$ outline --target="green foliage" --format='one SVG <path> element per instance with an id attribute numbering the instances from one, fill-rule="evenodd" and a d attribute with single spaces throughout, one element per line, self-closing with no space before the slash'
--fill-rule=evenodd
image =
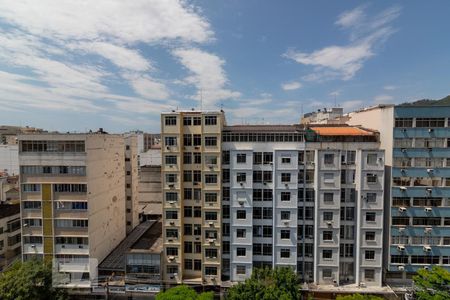
<path id="1" fill-rule="evenodd" d="M 254 269 L 251 277 L 244 282 L 236 285 L 229 289 L 226 298 L 228 300 L 239 300 L 243 299 L 248 300 L 293 300 L 300 299 L 299 284 L 299 279 L 296 274 L 291 268 L 282 267 L 278 267 L 273 270 L 269 268 L 261 269 Z"/>
<path id="2" fill-rule="evenodd" d="M 419 270 L 417 275 L 413 278 L 416 287 L 415 294 L 415 299 L 422 300 L 427 300 L 431 299 L 436 300 L 450 299 L 450 272 L 441 267 L 435 266 L 431 270 L 421 269 Z"/>
<path id="3" fill-rule="evenodd" d="M 401 105 L 412 106 L 430 105 L 433 106 L 445 106 L 450 105 L 450 95 L 438 100 L 425 99 L 419 100 L 418 100 L 414 102 L 410 102 L 404 103 Z"/>
<path id="4" fill-rule="evenodd" d="M 46 263 L 36 260 L 14 263 L 9 269 L 0 274 L 0 298 L 4 300 L 24 300 L 67 299 L 66 294 L 64 289 L 55 289 L 52 285 L 52 272 L 51 263 Z"/>
<path id="5" fill-rule="evenodd" d="M 336 300 L 383 300 L 383 298 L 381 297 L 370 295 L 352 294 L 354 295 L 338 296 L 337 296 Z"/>
<path id="6" fill-rule="evenodd" d="M 199 294 L 192 288 L 185 285 L 180 285 L 175 287 L 171 288 L 164 292 L 161 292 L 156 295 L 156 300 L 213 300 L 214 296 L 213 292 L 206 292 Z"/>

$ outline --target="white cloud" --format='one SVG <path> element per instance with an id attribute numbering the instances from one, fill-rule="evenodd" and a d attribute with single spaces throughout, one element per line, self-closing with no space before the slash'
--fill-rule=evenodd
<path id="1" fill-rule="evenodd" d="M 365 16 L 364 11 L 364 7 L 361 6 L 349 11 L 344 12 L 340 15 L 339 15 L 338 19 L 335 23 L 335 24 L 345 28 L 347 27 L 351 27 L 357 25 L 363 20 Z"/>
<path id="2" fill-rule="evenodd" d="M 374 102 L 377 103 L 387 103 L 393 100 L 395 98 L 389 95 L 379 95 L 374 97 Z"/>
<path id="3" fill-rule="evenodd" d="M 330 92 L 329 95 L 335 97 L 339 96 L 340 95 L 340 91 L 338 90 L 332 92 Z"/>
<path id="4" fill-rule="evenodd" d="M 158 100 L 164 100 L 168 98 L 170 94 L 168 90 L 165 85 L 161 83 L 156 81 L 148 76 L 142 76 L 136 77 L 130 76 L 129 79 L 134 90 L 138 94 L 147 99 Z"/>
<path id="5" fill-rule="evenodd" d="M 388 90 L 389 91 L 397 89 L 397 87 L 393 85 L 387 85 L 383 87 L 384 90 Z"/>
<path id="6" fill-rule="evenodd" d="M 285 83 L 281 85 L 282 89 L 286 91 L 292 90 L 296 90 L 302 87 L 302 84 L 299 82 L 294 81 L 292 82 Z"/>
<path id="7" fill-rule="evenodd" d="M 350 29 L 350 44 L 342 46 L 333 45 L 308 53 L 290 49 L 283 56 L 304 65 L 308 65 L 314 67 L 314 71 L 302 78 L 307 81 L 321 81 L 340 78 L 338 79 L 348 80 L 354 77 L 368 59 L 375 55 L 376 48 L 383 44 L 394 32 L 391 22 L 399 16 L 400 12 L 400 8 L 396 6 L 387 9 L 371 18 L 366 17 L 364 11 L 365 7 L 361 6 L 351 11 L 341 14 L 336 22 L 339 26 Z"/>
<path id="8" fill-rule="evenodd" d="M 204 42 L 210 40 L 213 35 L 209 23 L 184 1 L 174 0 L 133 0 L 132 2 L 120 0 L 75 1 L 65 0 L 42 0 L 38 1 L 30 0 L 14 1 L 0 0 L 0 17 L 9 22 L 18 26 L 34 35 L 57 39 L 93 40 L 108 37 L 112 40 L 118 40 L 126 43 L 145 42 L 155 42 L 168 39 L 179 39 L 183 41 Z"/>
<path id="9" fill-rule="evenodd" d="M 344 101 L 340 106 L 344 108 L 344 110 L 349 111 L 362 107 L 364 103 L 364 101 L 360 100 L 347 100 L 349 101 Z"/>
<path id="10" fill-rule="evenodd" d="M 197 100 L 203 100 L 205 107 L 211 107 L 221 100 L 236 98 L 240 96 L 240 92 L 233 91 L 226 88 L 228 81 L 227 77 L 223 68 L 225 61 L 219 57 L 215 55 L 196 48 L 183 48 L 181 49 L 177 49 L 172 52 L 173 54 L 189 72 L 191 74 L 183 80 L 189 84 L 194 85 L 197 89 L 197 93 L 193 98 Z"/>
<path id="11" fill-rule="evenodd" d="M 67 45 L 72 50 L 78 49 L 97 54 L 102 56 L 106 58 L 116 65 L 121 68 L 127 69 L 135 71 L 148 71 L 151 67 L 151 63 L 141 55 L 138 51 L 130 49 L 120 46 L 109 43 L 103 42 L 82 42 L 80 43 Z"/>

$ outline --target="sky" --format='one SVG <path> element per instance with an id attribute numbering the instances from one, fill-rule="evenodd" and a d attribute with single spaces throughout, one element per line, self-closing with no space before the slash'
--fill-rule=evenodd
<path id="1" fill-rule="evenodd" d="M 160 132 L 160 112 L 181 109 L 225 110 L 228 124 L 282 124 L 299 122 L 301 114 L 326 107 L 341 106 L 347 111 L 382 103 L 400 103 L 424 98 L 441 99 L 450 93 L 450 48 L 449 1 L 375 1 L 219 0 L 98 0 L 94 1 L 38 0 L 0 0 L 0 124 L 34 126 L 50 130 L 83 132 L 101 127 L 110 132 L 122 132 L 139 129 L 149 132 Z"/>

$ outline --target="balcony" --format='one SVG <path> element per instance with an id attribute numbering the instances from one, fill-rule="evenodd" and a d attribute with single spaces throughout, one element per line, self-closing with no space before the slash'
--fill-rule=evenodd
<path id="1" fill-rule="evenodd" d="M 88 255 L 89 253 L 89 246 L 80 244 L 81 245 L 75 244 L 56 244 L 55 249 L 55 253 L 58 254 L 77 254 Z"/>

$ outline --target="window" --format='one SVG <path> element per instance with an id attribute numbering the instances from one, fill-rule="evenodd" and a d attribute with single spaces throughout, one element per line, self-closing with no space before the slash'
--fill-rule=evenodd
<path id="1" fill-rule="evenodd" d="M 166 211 L 166 219 L 176 219 L 174 220 L 178 219 L 178 212 L 176 211 Z"/>
<path id="2" fill-rule="evenodd" d="M 194 230 L 193 232 L 194 236 L 200 236 L 201 234 L 201 225 L 199 224 L 194 224 Z"/>
<path id="3" fill-rule="evenodd" d="M 202 160 L 202 156 L 201 153 L 195 153 L 197 152 L 193 153 L 194 160 L 194 164 L 201 164 Z"/>
<path id="4" fill-rule="evenodd" d="M 323 269 L 322 272 L 322 278 L 325 279 L 331 279 L 332 277 L 332 270 L 330 269 Z"/>
<path id="5" fill-rule="evenodd" d="M 333 202 L 333 195 L 335 194 L 331 193 L 324 193 L 324 202 Z"/>
<path id="6" fill-rule="evenodd" d="M 205 174 L 205 183 L 208 184 L 216 184 L 217 182 L 217 174 Z"/>
<path id="7" fill-rule="evenodd" d="M 365 253 L 365 259 L 368 260 L 374 260 L 375 258 L 375 251 L 373 250 L 366 250 Z"/>
<path id="8" fill-rule="evenodd" d="M 366 200 L 368 203 L 372 203 L 376 202 L 377 194 L 375 193 L 367 193 L 366 196 Z"/>
<path id="9" fill-rule="evenodd" d="M 218 254 L 218 253 L 217 249 L 205 249 L 205 256 L 209 258 L 217 258 Z"/>
<path id="10" fill-rule="evenodd" d="M 166 136 L 164 142 L 165 140 L 165 146 L 176 146 L 177 144 L 177 138 L 175 137 Z"/>
<path id="11" fill-rule="evenodd" d="M 334 164 L 334 154 L 324 154 L 324 164 L 326 165 L 330 165 Z"/>
<path id="12" fill-rule="evenodd" d="M 177 201 L 178 199 L 178 194 L 175 192 L 166 192 L 166 201 Z"/>
<path id="13" fill-rule="evenodd" d="M 236 256 L 241 257 L 245 257 L 246 255 L 246 248 L 237 248 L 236 251 Z"/>
<path id="14" fill-rule="evenodd" d="M 253 171 L 253 183 L 262 183 L 263 181 L 263 172 L 261 171 Z"/>
<path id="15" fill-rule="evenodd" d="M 208 203 L 213 203 L 217 202 L 217 193 L 205 193 L 205 202 Z"/>
<path id="16" fill-rule="evenodd" d="M 366 222 L 375 222 L 376 220 L 376 213 L 374 212 L 366 212 Z"/>
<path id="17" fill-rule="evenodd" d="M 281 235 L 281 239 L 290 239 L 290 230 L 282 230 L 280 231 Z"/>
<path id="18" fill-rule="evenodd" d="M 273 229 L 272 226 L 268 225 L 263 225 L 263 237 L 272 237 L 273 233 L 272 234 Z"/>
<path id="19" fill-rule="evenodd" d="M 194 262 L 194 270 L 196 271 L 200 271 L 202 266 L 202 261 L 198 259 L 195 259 Z"/>
<path id="20" fill-rule="evenodd" d="M 324 249 L 322 252 L 322 256 L 324 260 L 331 260 L 332 258 L 332 250 Z"/>
<path id="21" fill-rule="evenodd" d="M 254 152 L 253 155 L 253 164 L 256 165 L 260 165 L 262 164 L 262 160 L 263 156 L 262 152 Z"/>
<path id="22" fill-rule="evenodd" d="M 331 241 L 333 240 L 333 236 L 332 231 L 324 231 L 323 234 L 323 241 Z"/>
<path id="23" fill-rule="evenodd" d="M 281 182 L 286 183 L 292 182 L 291 181 L 291 174 L 289 173 L 281 173 Z"/>
<path id="24" fill-rule="evenodd" d="M 344 244 L 340 244 L 340 257 L 354 257 L 354 244 L 346 243 Z"/>
<path id="25" fill-rule="evenodd" d="M 192 235 L 192 224 L 184 224 L 184 235 Z"/>
<path id="26" fill-rule="evenodd" d="M 192 270 L 193 265 L 192 264 L 192 260 L 190 259 L 185 259 L 184 262 L 184 268 L 188 270 Z"/>
<path id="27" fill-rule="evenodd" d="M 205 125 L 208 126 L 217 125 L 217 116 L 205 116 Z"/>
<path id="28" fill-rule="evenodd" d="M 411 118 L 396 118 L 395 121 L 395 127 L 404 127 L 402 128 L 408 127 L 412 127 L 413 119 Z"/>
<path id="29" fill-rule="evenodd" d="M 196 116 L 194 117 L 193 118 L 193 125 L 196 126 L 200 126 L 201 124 L 201 117 Z"/>
<path id="30" fill-rule="evenodd" d="M 370 165 L 376 165 L 377 163 L 377 154 L 373 153 L 371 153 L 367 155 L 367 164 Z"/>
<path id="31" fill-rule="evenodd" d="M 191 126 L 192 124 L 192 118 L 190 117 L 184 117 L 183 120 L 183 125 L 186 126 Z"/>
<path id="32" fill-rule="evenodd" d="M 371 269 L 368 269 L 364 270 L 364 276 L 366 281 L 373 281 L 375 278 L 375 270 Z"/>
<path id="33" fill-rule="evenodd" d="M 198 170 L 194 170 L 193 173 L 193 182 L 196 183 L 201 182 L 201 171 Z"/>
<path id="34" fill-rule="evenodd" d="M 246 267 L 242 265 L 237 265 L 236 268 L 236 274 L 239 275 L 245 275 L 246 273 Z"/>
<path id="35" fill-rule="evenodd" d="M 223 204 L 222 209 L 223 218 L 228 219 L 226 218 L 230 218 L 230 206 L 228 205 L 224 205 Z"/>
<path id="36" fill-rule="evenodd" d="M 178 230 L 176 229 L 166 229 L 166 237 L 169 238 L 178 238 Z"/>
<path id="37" fill-rule="evenodd" d="M 333 219 L 333 212 L 324 212 L 323 215 L 323 220 L 326 221 L 332 221 Z"/>
<path id="38" fill-rule="evenodd" d="M 284 248 L 280 249 L 280 257 L 283 258 L 290 258 L 290 249 L 289 249 Z"/>
<path id="39" fill-rule="evenodd" d="M 201 135 L 199 134 L 194 134 L 193 137 L 193 146 L 197 147 L 200 146 L 201 146 Z"/>
<path id="40" fill-rule="evenodd" d="M 253 207 L 253 219 L 262 219 L 262 207 Z"/>
<path id="41" fill-rule="evenodd" d="M 210 167 L 214 167 L 212 166 L 217 165 L 217 159 L 218 157 L 216 156 L 208 155 L 206 156 L 205 157 L 205 164 L 206 164 Z"/>
<path id="42" fill-rule="evenodd" d="M 192 164 L 192 153 L 188 152 L 185 152 L 183 155 L 183 163 L 186 164 Z"/>
<path id="43" fill-rule="evenodd" d="M 178 267 L 176 266 L 167 266 L 167 273 L 170 274 L 177 274 L 178 272 Z"/>
<path id="44" fill-rule="evenodd" d="M 290 220 L 290 211 L 281 211 L 281 220 Z"/>
<path id="45" fill-rule="evenodd" d="M 244 153 L 238 153 L 236 157 L 237 161 L 237 163 L 246 163 L 246 154 Z"/>
<path id="46" fill-rule="evenodd" d="M 23 209 L 41 209 L 41 201 L 22 201 L 23 207 Z"/>
<path id="47" fill-rule="evenodd" d="M 263 171 L 263 181 L 264 183 L 268 183 L 272 182 L 272 171 Z"/>
<path id="48" fill-rule="evenodd" d="M 237 173 L 236 180 L 236 181 L 240 183 L 241 181 L 242 183 L 246 182 L 246 173 Z"/>
<path id="49" fill-rule="evenodd" d="M 273 153 L 271 152 L 264 152 L 263 155 L 263 164 L 272 164 L 273 162 Z"/>
<path id="50" fill-rule="evenodd" d="M 183 174 L 183 181 L 186 182 L 192 182 L 192 171 L 188 170 L 185 170 Z"/>
<path id="51" fill-rule="evenodd" d="M 263 207 L 263 219 L 272 219 L 273 217 L 273 211 L 272 207 Z"/>
<path id="52" fill-rule="evenodd" d="M 175 174 L 166 174 L 166 182 L 171 183 L 175 183 L 177 180 L 177 175 Z"/>
<path id="53" fill-rule="evenodd" d="M 445 125 L 445 118 L 416 118 L 416 127 L 444 127 Z"/>
<path id="54" fill-rule="evenodd" d="M 205 275 L 217 275 L 217 267 L 205 267 Z"/>
<path id="55" fill-rule="evenodd" d="M 289 192 L 281 192 L 281 201 L 290 201 L 291 199 L 291 193 Z"/>
<path id="56" fill-rule="evenodd" d="M 237 229 L 236 232 L 236 237 L 239 238 L 245 238 L 246 236 L 246 229 Z"/>
<path id="57" fill-rule="evenodd" d="M 217 146 L 217 137 L 207 137 L 209 136 L 205 137 L 205 146 L 208 147 L 213 147 Z"/>
<path id="58" fill-rule="evenodd" d="M 375 232 L 366 232 L 365 235 L 365 240 L 368 241 L 375 241 Z"/>
<path id="59" fill-rule="evenodd" d="M 238 210 L 236 213 L 236 218 L 239 219 L 246 219 L 246 211 L 244 210 Z"/>
<path id="60" fill-rule="evenodd" d="M 166 116 L 165 119 L 165 125 L 168 126 L 176 126 L 177 122 L 177 117 L 175 116 Z"/>
<path id="61" fill-rule="evenodd" d="M 368 173 L 366 177 L 367 179 L 367 183 L 370 184 L 374 184 L 378 182 L 378 179 L 376 174 L 372 174 Z"/>
<path id="62" fill-rule="evenodd" d="M 22 184 L 22 192 L 39 192 L 40 190 L 40 186 L 41 188 L 40 184 Z"/>
<path id="63" fill-rule="evenodd" d="M 184 209 L 184 217 L 192 217 L 192 207 L 190 206 L 185 206 Z"/>
<path id="64" fill-rule="evenodd" d="M 205 220 L 208 221 L 217 220 L 217 212 L 205 212 Z"/>
<path id="65" fill-rule="evenodd" d="M 183 145 L 186 146 L 192 146 L 192 135 L 190 134 L 184 134 L 183 137 Z"/>
<path id="66" fill-rule="evenodd" d="M 200 242 L 194 242 L 194 253 L 199 253 L 203 252 L 200 250 L 202 249 L 201 244 Z"/>
<path id="67" fill-rule="evenodd" d="M 281 159 L 281 163 L 284 164 L 290 164 L 291 162 L 291 158 L 289 157 L 282 157 Z"/>
<path id="68" fill-rule="evenodd" d="M 334 174 L 332 173 L 324 173 L 323 176 L 324 174 L 323 179 L 324 183 L 334 183 Z"/>
<path id="69" fill-rule="evenodd" d="M 408 264 L 408 256 L 406 255 L 391 255 L 391 263 Z"/>

